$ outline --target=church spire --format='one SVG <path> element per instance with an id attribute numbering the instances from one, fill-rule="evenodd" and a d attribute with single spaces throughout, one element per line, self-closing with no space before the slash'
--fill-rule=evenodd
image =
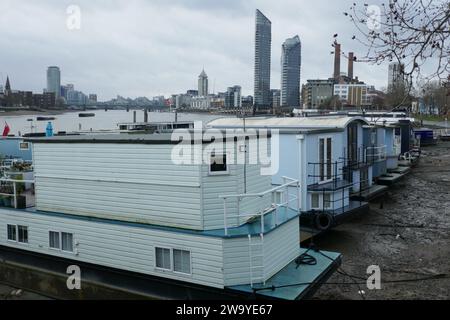
<path id="1" fill-rule="evenodd" d="M 10 95 L 11 93 L 11 88 L 9 78 L 9 76 L 7 76 L 7 78 L 5 86 L 5 95 Z"/>

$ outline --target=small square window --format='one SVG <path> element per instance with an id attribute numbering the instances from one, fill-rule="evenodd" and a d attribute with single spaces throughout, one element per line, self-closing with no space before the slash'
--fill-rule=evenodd
<path id="1" fill-rule="evenodd" d="M 18 226 L 18 242 L 21 243 L 28 243 L 28 227 L 24 226 Z"/>
<path id="2" fill-rule="evenodd" d="M 63 232 L 61 233 L 62 245 L 62 250 L 65 251 L 69 252 L 73 252 L 73 234 L 71 233 L 67 233 Z"/>
<path id="3" fill-rule="evenodd" d="M 216 154 L 211 154 L 210 163 L 210 173 L 213 174 L 221 174 L 228 173 L 227 159 L 226 154 L 222 154 L 214 155 Z"/>
<path id="4" fill-rule="evenodd" d="M 50 231 L 49 234 L 49 244 L 50 248 L 56 249 L 60 249 L 60 236 L 59 232 Z"/>
<path id="5" fill-rule="evenodd" d="M 181 250 L 174 249 L 173 251 L 174 271 L 186 274 L 191 274 L 191 264 L 190 253 L 189 251 Z"/>
<path id="6" fill-rule="evenodd" d="M 29 143 L 27 142 L 22 142 L 19 144 L 20 150 L 29 150 Z"/>
<path id="7" fill-rule="evenodd" d="M 160 269 L 171 270 L 171 266 L 170 249 L 156 247 L 155 249 L 156 267 Z"/>
<path id="8" fill-rule="evenodd" d="M 8 223 L 7 228 L 7 239 L 10 241 L 17 241 L 17 232 L 16 225 L 9 225 Z"/>

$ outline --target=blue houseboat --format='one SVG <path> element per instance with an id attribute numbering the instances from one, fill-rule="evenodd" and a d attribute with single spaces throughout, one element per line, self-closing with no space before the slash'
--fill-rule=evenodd
<path id="1" fill-rule="evenodd" d="M 362 117 L 334 116 L 277 118 L 251 118 L 243 119 L 237 118 L 217 119 L 206 125 L 211 128 L 252 130 L 257 129 L 269 129 L 279 134 L 279 171 L 273 174 L 272 183 L 276 186 L 283 184 L 282 176 L 290 176 L 300 181 L 301 191 L 300 211 L 303 224 L 322 230 L 326 230 L 332 227 L 349 214 L 365 211 L 368 207 L 367 203 L 360 200 L 351 200 L 352 195 L 360 194 L 372 186 L 372 165 L 367 154 L 369 147 L 364 145 L 363 136 L 363 128 L 369 123 Z"/>

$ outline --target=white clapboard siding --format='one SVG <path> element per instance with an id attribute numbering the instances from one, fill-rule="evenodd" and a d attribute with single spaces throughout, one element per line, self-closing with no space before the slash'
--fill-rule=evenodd
<path id="1" fill-rule="evenodd" d="M 279 271 L 298 256 L 300 243 L 299 234 L 299 220 L 296 218 L 276 229 L 265 236 L 264 241 L 264 260 L 266 280 Z M 239 238 L 235 239 L 228 239 L 224 240 L 224 279 L 226 287 L 246 283 L 250 283 L 249 243 L 248 238 Z M 255 244 L 261 240 L 257 235 L 252 238 Z M 253 250 L 255 255 L 259 254 L 257 245 Z"/>
<path id="2" fill-rule="evenodd" d="M 218 229 L 224 227 L 224 208 L 223 201 L 218 197 L 224 195 L 231 195 L 244 194 L 244 170 L 242 165 L 233 165 L 229 167 L 230 174 L 224 175 L 209 175 L 209 170 L 208 166 L 203 166 L 202 174 L 204 225 L 205 229 Z M 266 191 L 271 188 L 271 176 L 260 176 L 259 166 L 255 165 L 247 165 L 247 189 L 246 193 L 258 193 Z M 246 198 L 241 201 L 240 206 L 240 212 L 246 214 L 257 214 L 261 206 L 265 207 L 269 206 L 269 197 L 266 197 L 263 202 L 258 198 Z M 227 215 L 231 217 L 228 219 L 228 226 L 231 227 L 239 225 L 245 222 L 249 217 L 238 220 L 237 215 L 237 202 L 236 198 L 231 198 L 227 200 Z"/>
<path id="3" fill-rule="evenodd" d="M 177 165 L 171 162 L 171 153 L 173 145 L 119 144 L 57 143 L 59 144 L 34 143 L 34 162 L 36 182 L 36 206 L 38 210 L 56 212 L 118 220 L 178 227 L 198 230 L 202 229 L 200 170 L 200 165 Z"/>
<path id="4" fill-rule="evenodd" d="M 0 209 L 0 244 L 6 246 L 80 261 L 135 272 L 220 288 L 223 288 L 223 239 L 188 234 L 181 232 L 176 232 L 146 228 L 120 223 L 108 223 L 51 215 L 15 210 Z M 156 246 L 186 250 L 191 251 L 192 269 L 192 275 L 183 275 L 172 272 L 162 272 L 155 269 L 154 252 Z M 79 254 L 69 253 L 49 248 L 49 231 L 57 231 L 73 233 L 74 243 L 74 248 Z M 23 244 L 7 241 L 7 224 L 28 226 L 29 244 Z"/>

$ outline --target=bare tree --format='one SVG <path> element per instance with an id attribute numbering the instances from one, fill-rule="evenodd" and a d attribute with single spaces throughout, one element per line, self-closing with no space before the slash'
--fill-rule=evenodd
<path id="1" fill-rule="evenodd" d="M 450 80 L 450 0 L 388 0 L 380 6 L 359 5 L 354 3 L 349 12 L 343 13 L 354 23 L 360 35 L 354 35 L 353 39 L 360 42 L 368 49 L 364 61 L 380 64 L 387 61 L 392 62 L 396 61 L 403 65 L 403 72 L 406 78 L 412 82 L 413 78 L 429 80 L 438 78 Z"/>
<path id="2" fill-rule="evenodd" d="M 439 111 L 440 115 L 448 115 L 448 102 L 449 100 L 447 92 L 448 92 L 448 83 L 443 83 L 439 81 L 430 81 L 420 84 L 419 94 L 422 99 L 424 104 L 427 108 L 426 112 L 432 114 L 436 112 L 434 111 Z"/>

